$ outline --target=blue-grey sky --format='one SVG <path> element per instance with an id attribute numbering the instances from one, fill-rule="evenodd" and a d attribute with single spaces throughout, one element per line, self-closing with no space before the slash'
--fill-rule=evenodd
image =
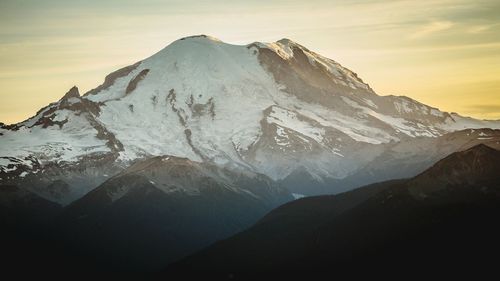
<path id="1" fill-rule="evenodd" d="M 149 56 L 180 37 L 196 34 L 208 34 L 232 44 L 246 44 L 255 41 L 274 41 L 287 37 L 317 52 L 333 59 L 356 72 L 380 94 L 406 95 L 439 108 L 481 118 L 500 118 L 500 0 L 478 0 L 379 1 L 369 0 L 339 1 L 254 0 L 238 1 L 184 1 L 78 0 L 69 1 L 55 0 L 0 0 L 0 121 L 8 123 L 20 121 L 28 117 L 41 107 L 59 98 L 74 84 L 84 92 L 98 85 L 109 72 Z"/>

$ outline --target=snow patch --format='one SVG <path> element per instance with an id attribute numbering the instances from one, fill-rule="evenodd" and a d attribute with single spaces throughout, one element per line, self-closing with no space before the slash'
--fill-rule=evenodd
<path id="1" fill-rule="evenodd" d="M 274 106 L 270 114 L 267 119 L 267 123 L 274 123 L 280 126 L 277 130 L 277 133 L 279 136 L 286 137 L 286 133 L 284 131 L 281 127 L 284 127 L 290 129 L 308 137 L 314 140 L 319 143 L 323 143 L 323 138 L 325 131 L 321 128 L 315 127 L 307 121 L 300 120 L 297 113 L 290 111 L 280 107 Z"/>
<path id="2" fill-rule="evenodd" d="M 440 111 L 436 109 L 432 108 L 430 110 L 430 114 L 438 117 L 443 117 L 443 112 Z"/>
<path id="3" fill-rule="evenodd" d="M 369 106 L 373 108 L 378 109 L 378 106 L 371 100 L 367 99 L 363 99 L 364 102 Z"/>
<path id="4" fill-rule="evenodd" d="M 408 102 L 405 100 L 399 100 L 394 102 L 394 105 L 397 111 L 401 114 L 405 113 L 409 113 L 413 111 L 410 107 Z"/>
<path id="5" fill-rule="evenodd" d="M 295 200 L 306 197 L 305 195 L 296 193 L 292 193 L 292 197 L 293 196 Z"/>
<path id="6" fill-rule="evenodd" d="M 10 157 L 18 159 L 25 159 L 32 155 L 42 163 L 50 162 L 69 162 L 76 161 L 81 157 L 92 153 L 109 152 L 110 150 L 107 146 L 105 141 L 97 138 L 97 132 L 87 120 L 81 115 L 77 115 L 69 111 L 64 110 L 59 112 L 54 120 L 63 120 L 67 118 L 68 122 L 61 128 L 58 126 L 51 126 L 44 128 L 37 126 L 30 128 L 24 126 L 15 131 L 6 131 L 0 138 L 0 156 L 5 157 Z M 21 164 L 31 166 L 31 161 L 22 160 Z M 6 160 L 0 160 L 1 167 Z"/>

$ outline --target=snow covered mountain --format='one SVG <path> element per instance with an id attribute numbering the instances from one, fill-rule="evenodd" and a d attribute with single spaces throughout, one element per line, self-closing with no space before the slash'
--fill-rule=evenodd
<path id="1" fill-rule="evenodd" d="M 495 146 L 500 142 L 500 132 L 493 130 L 478 130 L 453 142 L 451 147 L 443 146 L 428 152 L 422 146 L 432 146 L 446 138 L 447 134 L 464 129 L 500 128 L 500 121 L 483 121 L 444 112 L 403 96 L 379 96 L 352 71 L 288 39 L 283 39 L 273 43 L 254 43 L 242 46 L 228 44 L 209 36 L 202 35 L 179 39 L 149 58 L 109 74 L 102 85 L 81 96 L 75 86 L 60 100 L 40 110 L 35 116 L 21 123 L 0 126 L 0 184 L 17 184 L 51 200 L 66 204 L 78 198 L 135 162 L 156 156 L 172 156 L 186 158 L 190 161 L 212 163 L 224 168 L 264 174 L 275 180 L 287 183 L 299 173 L 306 174 L 311 180 L 323 185 L 354 177 L 370 166 L 382 171 L 386 155 L 393 155 L 410 166 L 405 175 L 422 170 L 450 151 L 465 146 L 473 139 Z M 416 150 L 424 154 L 415 162 L 411 160 Z M 300 186 L 295 192 L 309 194 L 306 186 Z"/>

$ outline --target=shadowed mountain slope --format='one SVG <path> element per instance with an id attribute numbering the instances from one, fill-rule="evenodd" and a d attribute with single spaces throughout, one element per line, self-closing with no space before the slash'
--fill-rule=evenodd
<path id="1" fill-rule="evenodd" d="M 451 269 L 455 273 L 465 270 L 491 270 L 494 263 L 494 257 L 500 248 L 498 219 L 500 215 L 500 152 L 485 145 L 478 145 L 470 149 L 452 154 L 414 178 L 371 185 L 338 195 L 306 198 L 286 204 L 272 211 L 251 228 L 228 239 L 219 242 L 170 266 L 165 274 L 207 273 L 223 278 L 232 277 L 264 276 L 277 273 L 281 275 L 333 273 L 362 273 L 356 270 L 393 271 L 413 270 L 418 273 L 444 272 Z"/>

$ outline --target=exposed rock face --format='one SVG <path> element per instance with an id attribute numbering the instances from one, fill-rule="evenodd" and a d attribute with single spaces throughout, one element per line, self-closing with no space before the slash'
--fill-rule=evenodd
<path id="1" fill-rule="evenodd" d="M 138 62 L 134 64 L 120 69 L 106 76 L 103 84 L 92 90 L 87 92 L 84 96 L 88 95 L 92 95 L 100 92 L 107 89 L 108 88 L 114 84 L 117 79 L 127 76 L 129 73 L 139 66 L 141 62 Z"/>
<path id="2" fill-rule="evenodd" d="M 149 69 L 143 69 L 138 75 L 131 80 L 126 89 L 125 94 L 129 94 L 131 92 L 136 89 L 138 83 L 145 78 L 145 77 L 149 71 Z"/>
<path id="3" fill-rule="evenodd" d="M 71 98 L 75 98 L 79 99 L 80 97 L 79 91 L 77 87 L 75 86 L 73 86 L 62 98 L 61 100 L 63 101 L 64 100 L 66 101 L 70 99 Z"/>

